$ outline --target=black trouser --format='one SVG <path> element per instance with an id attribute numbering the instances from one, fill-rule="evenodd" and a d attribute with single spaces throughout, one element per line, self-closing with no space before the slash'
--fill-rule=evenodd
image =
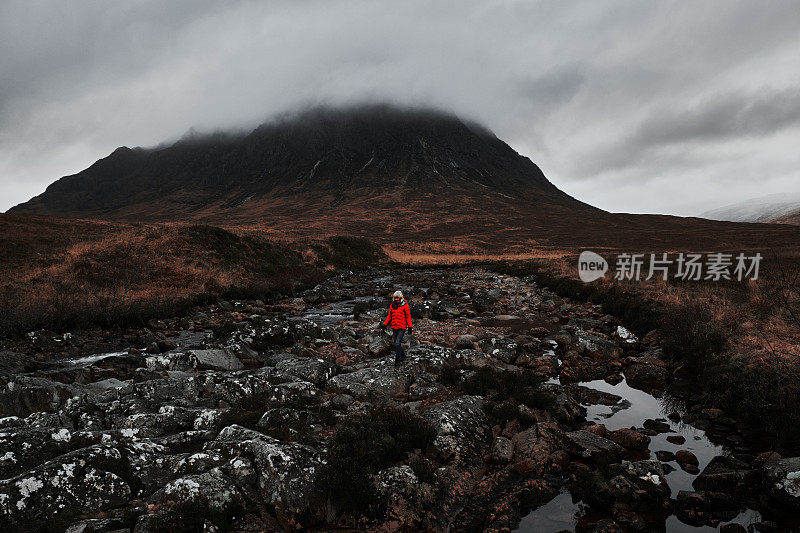
<path id="1" fill-rule="evenodd" d="M 395 355 L 396 353 L 395 361 L 399 362 L 405 359 L 404 349 L 403 351 L 402 344 L 403 338 L 406 332 L 406 329 L 392 329 L 393 337 L 393 341 L 395 349 Z"/>

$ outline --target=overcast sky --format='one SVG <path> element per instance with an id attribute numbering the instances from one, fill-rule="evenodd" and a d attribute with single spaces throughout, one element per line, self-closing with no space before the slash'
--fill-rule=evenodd
<path id="1" fill-rule="evenodd" d="M 441 107 L 485 124 L 520 153 L 531 158 L 557 186 L 580 199 L 612 211 L 700 214 L 704 210 L 768 194 L 800 192 L 800 2 L 782 1 L 477 1 L 237 1 L 175 0 L 75 1 L 1 0 L 0 21 L 0 212 L 37 194 L 57 178 L 80 171 L 119 146 L 150 146 L 178 138 L 188 131 L 252 127 L 274 114 L 311 104 L 387 101 Z"/>

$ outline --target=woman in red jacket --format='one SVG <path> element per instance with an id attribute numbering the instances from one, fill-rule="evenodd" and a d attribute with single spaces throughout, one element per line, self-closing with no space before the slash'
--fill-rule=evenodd
<path id="1" fill-rule="evenodd" d="M 391 327 L 393 334 L 393 341 L 395 349 L 395 364 L 397 365 L 405 359 L 405 354 L 402 347 L 403 338 L 406 332 L 412 336 L 412 324 L 409 305 L 403 298 L 402 292 L 398 290 L 393 294 L 393 298 L 388 310 L 387 318 L 382 322 L 381 329 L 387 325 Z"/>

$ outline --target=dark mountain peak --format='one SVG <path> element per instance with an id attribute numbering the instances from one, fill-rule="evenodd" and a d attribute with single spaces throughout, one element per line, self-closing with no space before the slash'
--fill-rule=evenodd
<path id="1" fill-rule="evenodd" d="M 517 153 L 486 128 L 443 111 L 424 108 L 402 108 L 382 103 L 338 108 L 318 107 L 276 117 L 247 133 L 219 132 L 207 135 L 190 134 L 173 144 L 149 149 L 121 147 L 78 174 L 61 178 L 32 200 L 13 208 L 12 212 L 118 219 L 160 220 L 241 217 L 241 206 L 248 201 L 254 217 L 258 215 L 254 206 L 289 202 L 333 208 L 368 198 L 394 195 L 408 202 L 420 197 L 476 199 L 492 194 L 525 202 L 587 208 L 552 185 L 533 162 Z"/>

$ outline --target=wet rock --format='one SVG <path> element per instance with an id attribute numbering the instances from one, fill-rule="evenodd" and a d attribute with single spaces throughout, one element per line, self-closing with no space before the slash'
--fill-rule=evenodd
<path id="1" fill-rule="evenodd" d="M 661 388 L 665 386 L 668 375 L 663 361 L 653 358 L 640 358 L 626 368 L 625 375 L 628 383 L 631 387 L 643 390 L 649 390 L 656 387 Z"/>
<path id="2" fill-rule="evenodd" d="M 747 464 L 728 456 L 715 456 L 693 482 L 693 487 L 698 490 L 727 492 L 734 493 L 746 492 L 757 484 L 759 479 L 758 471 L 750 469 Z"/>
<path id="3" fill-rule="evenodd" d="M 565 433 L 565 443 L 568 451 L 576 455 L 585 459 L 590 459 L 602 464 L 617 462 L 621 459 L 624 453 L 624 449 L 613 441 L 606 439 L 588 431 L 582 430 Z"/>
<path id="4" fill-rule="evenodd" d="M 573 424 L 578 422 L 584 419 L 587 413 L 586 408 L 582 406 L 571 396 L 565 393 L 560 393 L 555 400 L 555 405 L 552 409 L 553 415 L 559 420 L 566 423 Z"/>
<path id="5" fill-rule="evenodd" d="M 666 441 L 672 443 L 672 444 L 681 445 L 685 443 L 686 441 L 685 437 L 682 435 L 670 435 L 666 437 Z"/>
<path id="6" fill-rule="evenodd" d="M 206 350 L 192 350 L 188 352 L 189 361 L 193 368 L 200 370 L 239 370 L 245 367 L 241 361 L 234 355 L 226 350 L 218 349 L 210 349 Z"/>
<path id="7" fill-rule="evenodd" d="M 666 421 L 660 420 L 648 419 L 643 422 L 643 428 L 651 430 L 657 433 L 665 433 L 673 431 L 671 427 Z"/>
<path id="8" fill-rule="evenodd" d="M 598 405 L 596 404 L 611 406 L 617 405 L 622 399 L 621 396 L 580 385 L 571 384 L 566 386 L 566 390 L 578 401 L 582 404 Z"/>
<path id="9" fill-rule="evenodd" d="M 679 520 L 684 523 L 695 526 L 700 526 L 707 523 L 710 517 L 710 501 L 706 494 L 702 492 L 696 492 L 681 490 L 676 497 L 676 515 Z"/>
<path id="10" fill-rule="evenodd" d="M 673 452 L 665 450 L 660 450 L 655 452 L 656 457 L 659 461 L 664 462 L 669 462 L 675 460 L 675 455 Z"/>
<path id="11" fill-rule="evenodd" d="M 579 356 L 576 352 L 568 352 L 564 357 L 561 368 L 560 379 L 562 383 L 584 382 L 602 379 L 611 372 L 611 367 L 608 361 L 598 361 L 592 358 Z"/>
<path id="12" fill-rule="evenodd" d="M 644 435 L 633 429 L 623 428 L 610 433 L 609 439 L 614 442 L 627 449 L 640 451 L 647 450 L 650 443 L 650 437 Z"/>
<path id="13" fill-rule="evenodd" d="M 698 466 L 699 462 L 697 458 L 691 451 L 685 450 L 678 450 L 675 454 L 675 458 L 677 463 L 681 466 L 687 465 Z"/>

